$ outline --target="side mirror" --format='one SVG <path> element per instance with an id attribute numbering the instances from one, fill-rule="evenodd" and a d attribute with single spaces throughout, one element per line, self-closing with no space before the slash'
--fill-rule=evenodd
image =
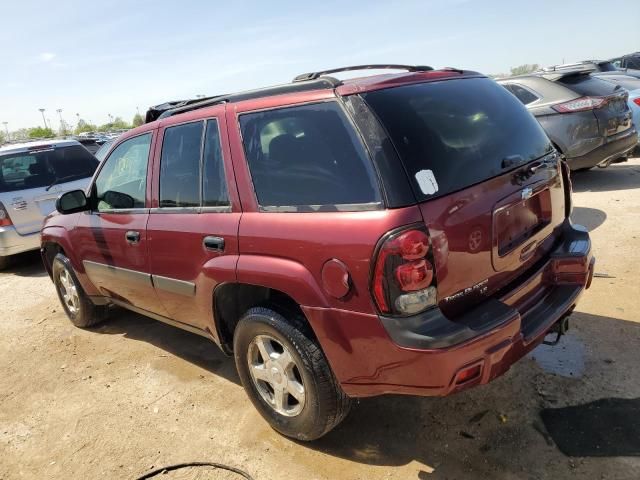
<path id="1" fill-rule="evenodd" d="M 75 191 L 70 191 L 63 194 L 56 200 L 56 210 L 60 213 L 64 215 L 88 210 L 88 201 L 83 190 L 73 190 Z"/>
<path id="2" fill-rule="evenodd" d="M 120 192 L 110 190 L 105 192 L 102 198 L 103 201 L 111 207 L 109 208 L 118 209 L 132 209 L 135 205 L 135 201 L 133 197 L 127 194 Z"/>

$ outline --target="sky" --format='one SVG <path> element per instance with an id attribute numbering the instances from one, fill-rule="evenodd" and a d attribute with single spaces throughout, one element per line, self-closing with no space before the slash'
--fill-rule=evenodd
<path id="1" fill-rule="evenodd" d="M 59 128 L 58 108 L 67 124 L 75 125 L 78 116 L 95 124 L 107 123 L 109 114 L 130 121 L 138 108 L 143 115 L 147 107 L 164 101 L 225 93 L 289 82 L 296 74 L 340 66 L 373 63 L 396 63 L 466 68 L 489 74 L 509 72 L 508 68 L 527 63 L 546 65 L 590 58 L 608 58 L 640 50 L 640 2 L 636 0 L 488 0 L 326 1 L 318 2 L 292 1 L 143 0 L 129 1 L 5 0 L 0 7 L 0 122 L 8 122 L 9 131 L 42 125 L 41 107 L 54 129 Z"/>

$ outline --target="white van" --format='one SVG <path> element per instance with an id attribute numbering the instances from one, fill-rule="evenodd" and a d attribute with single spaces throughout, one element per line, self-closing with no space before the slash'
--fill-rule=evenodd
<path id="1" fill-rule="evenodd" d="M 51 140 L 9 145 L 0 148 L 0 271 L 7 266 L 9 256 L 26 251 L 39 249 L 40 245 L 39 233 L 45 217 L 55 209 L 55 202 L 59 195 L 67 191 L 85 188 L 98 165 L 97 159 L 76 140 Z"/>

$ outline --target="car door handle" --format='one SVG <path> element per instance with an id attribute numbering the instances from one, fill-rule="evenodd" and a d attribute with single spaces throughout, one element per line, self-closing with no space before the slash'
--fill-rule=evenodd
<path id="1" fill-rule="evenodd" d="M 137 231 L 127 231 L 125 234 L 125 238 L 128 243 L 132 245 L 137 244 L 140 242 L 140 233 Z"/>
<path id="2" fill-rule="evenodd" d="M 225 240 L 221 237 L 212 236 L 208 236 L 203 239 L 203 243 L 204 247 L 208 250 L 217 251 L 221 252 L 224 251 L 225 244 Z"/>

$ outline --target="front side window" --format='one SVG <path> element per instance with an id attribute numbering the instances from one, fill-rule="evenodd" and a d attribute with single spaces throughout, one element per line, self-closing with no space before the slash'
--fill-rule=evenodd
<path id="1" fill-rule="evenodd" d="M 145 208 L 145 202 L 147 167 L 152 134 L 148 133 L 127 140 L 117 146 L 107 159 L 95 182 L 95 192 L 98 211 L 138 208 Z"/>
<path id="2" fill-rule="evenodd" d="M 373 168 L 360 138 L 337 102 L 320 103 L 245 114 L 241 115 L 240 121 L 245 151 L 258 201 L 261 207 L 285 207 L 284 210 L 296 211 L 313 210 L 337 210 L 339 205 L 378 204 L 381 200 Z"/>
<path id="3" fill-rule="evenodd" d="M 164 134 L 160 167 L 160 207 L 200 207 L 200 200 L 199 178 L 202 138 L 204 122 L 200 121 L 167 128 Z"/>

